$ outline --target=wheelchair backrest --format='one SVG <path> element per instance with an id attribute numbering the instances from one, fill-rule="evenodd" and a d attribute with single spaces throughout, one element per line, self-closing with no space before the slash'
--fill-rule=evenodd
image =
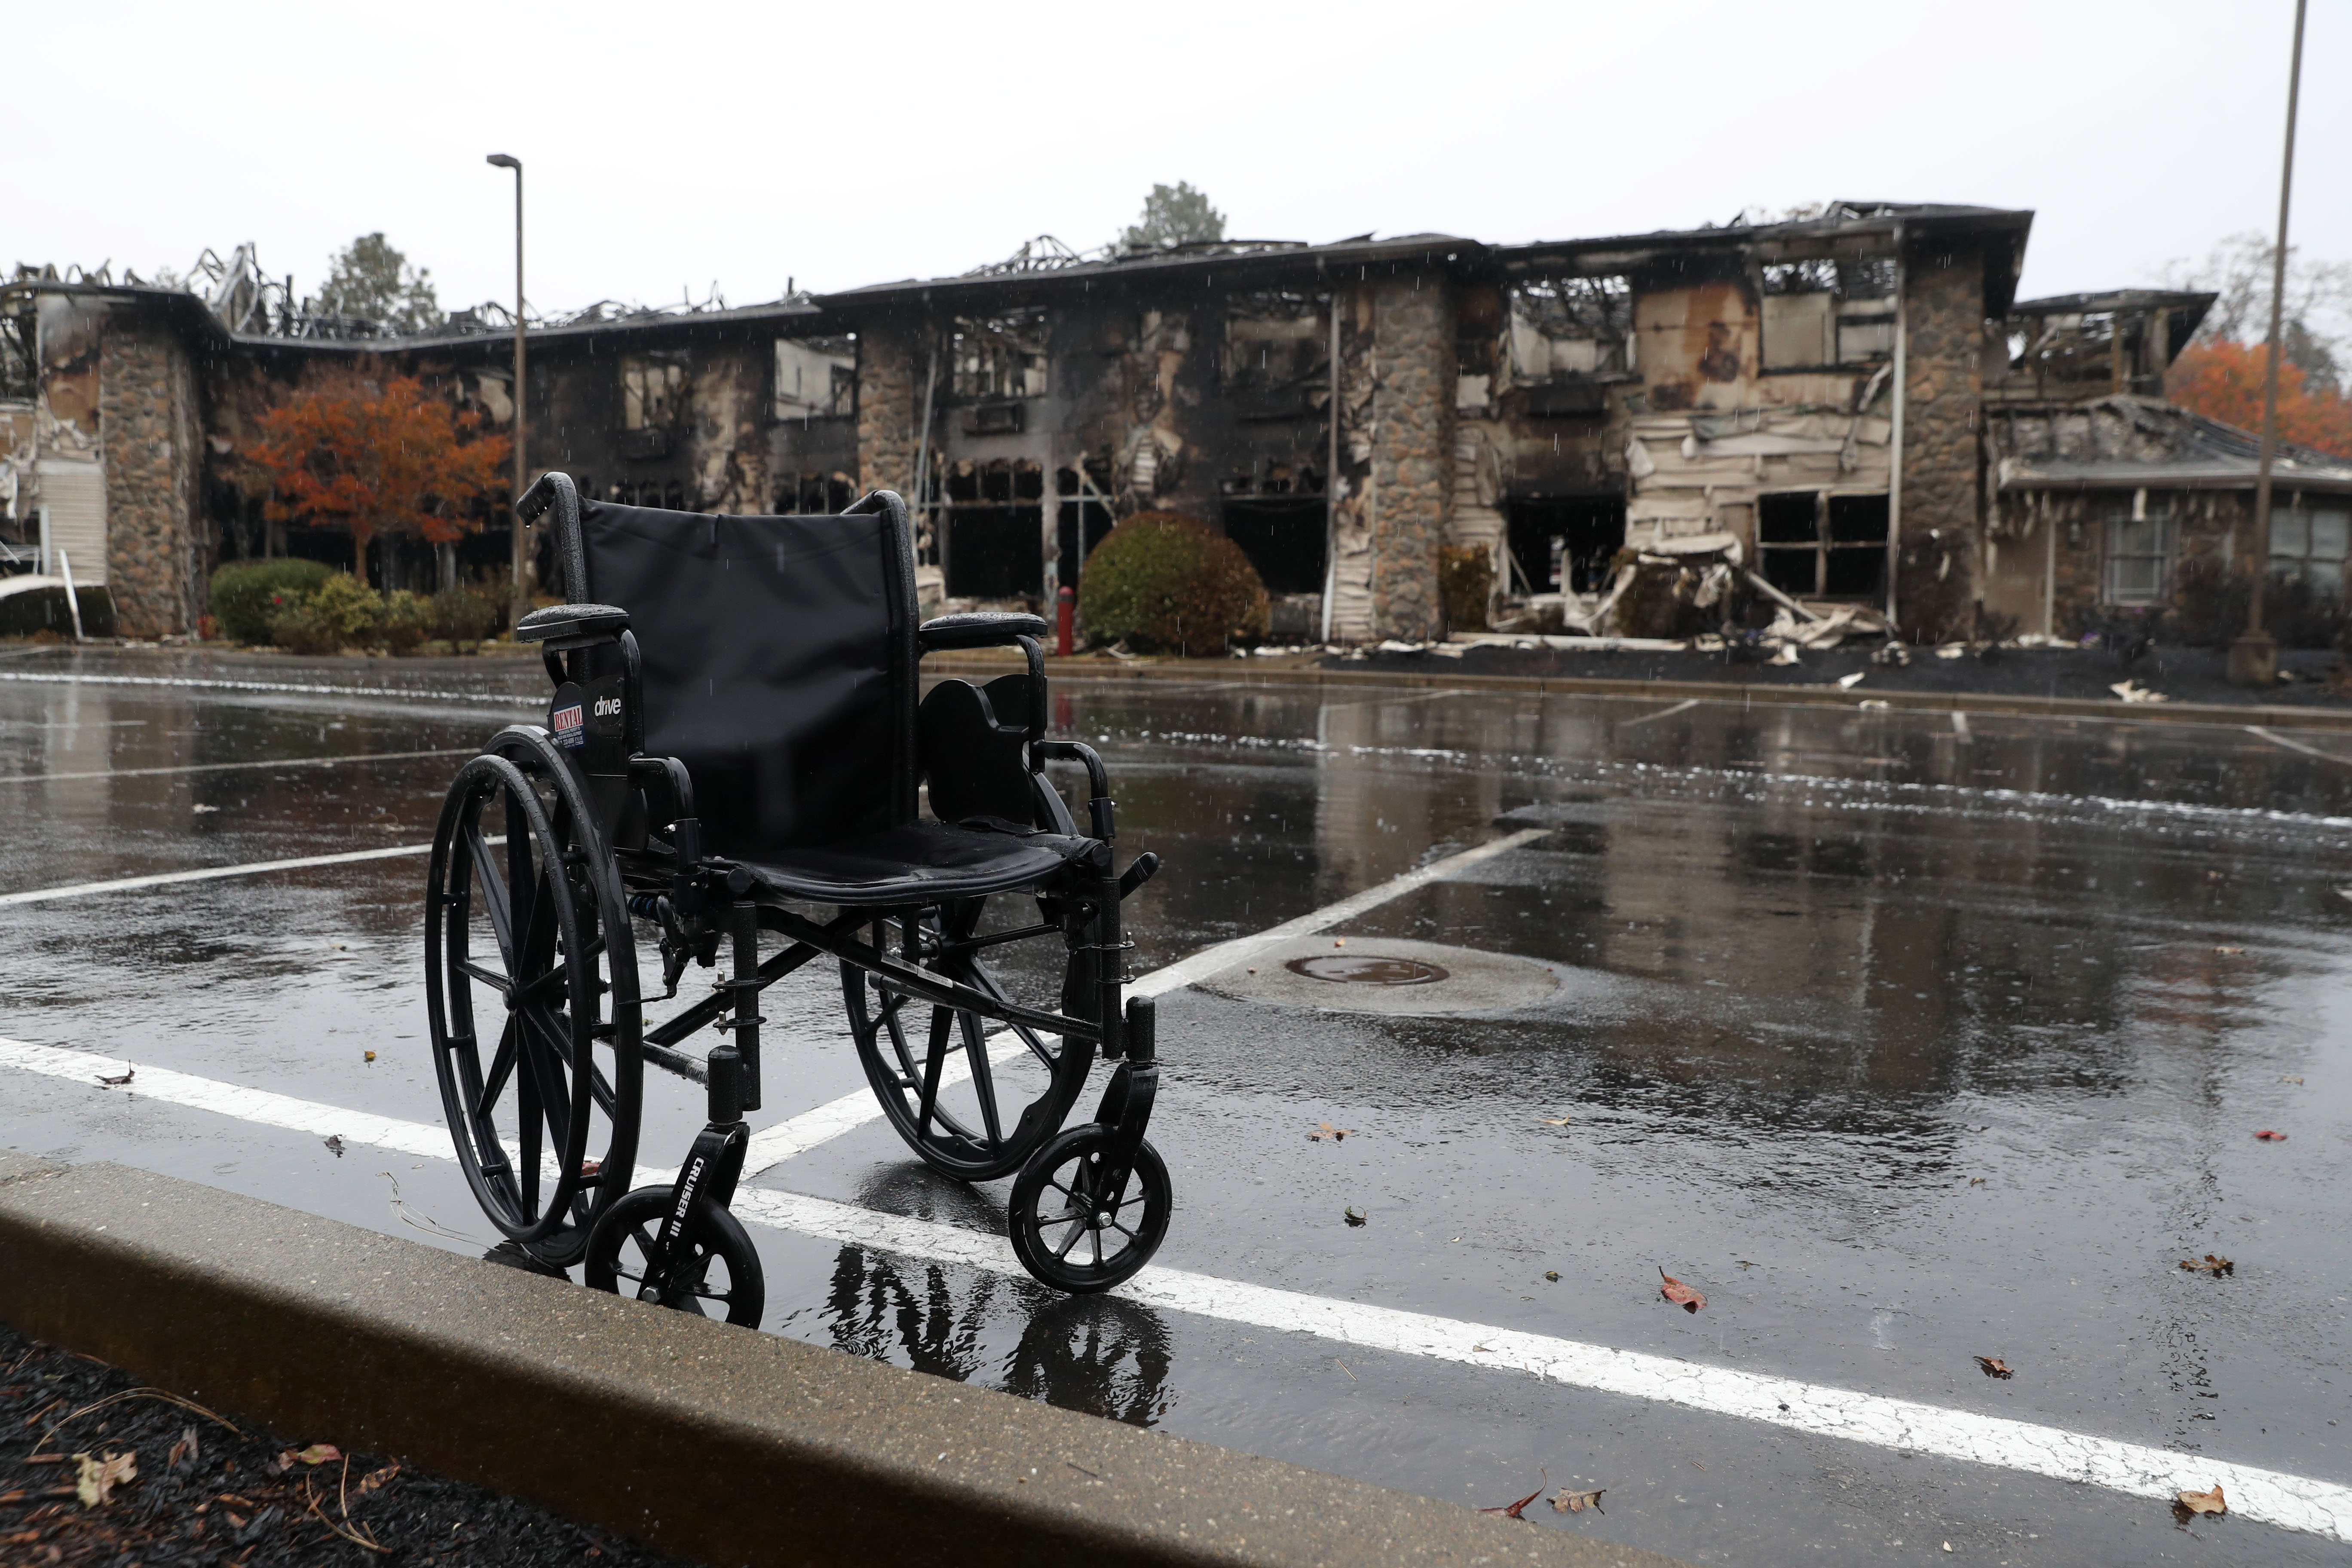
<path id="1" fill-rule="evenodd" d="M 625 608 L 643 658 L 643 730 L 646 752 L 679 758 L 691 773 L 707 847 L 718 854 L 756 860 L 763 851 L 837 843 L 912 820 L 916 813 L 914 563 L 903 501 L 882 490 L 840 516 L 745 516 L 689 513 L 581 500 L 576 547 L 557 513 L 559 559 L 569 600 Z"/>

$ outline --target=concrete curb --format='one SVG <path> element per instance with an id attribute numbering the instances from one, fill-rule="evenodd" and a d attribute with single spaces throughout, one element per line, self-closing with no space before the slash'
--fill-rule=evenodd
<path id="1" fill-rule="evenodd" d="M 0 1320 L 280 1432 L 392 1453 L 628 1536 L 661 1552 L 713 1565 L 899 1563 L 960 1568 L 1060 1561 L 1104 1564 L 1571 1564 L 1582 1568 L 1677 1568 L 1673 1559 L 1042 1405 L 632 1302 L 200 1185 L 110 1163 L 64 1166 L 0 1151 Z"/>
<path id="2" fill-rule="evenodd" d="M 1387 687 L 1706 701 L 1749 706 L 1815 706 L 1856 709 L 1874 701 L 1899 710 L 2042 718 L 2092 718 L 2113 721 L 2238 728 L 2252 725 L 2352 732 L 2352 708 L 2331 710 L 2206 703 L 2126 704 L 2119 700 L 1965 692 L 1927 692 L 1813 686 L 1589 677 L 1477 675 L 1433 668 L 1426 671 L 1346 671 L 1308 664 L 1245 663 L 1241 660 L 1136 660 L 1130 663 L 1047 659 L 1050 680 L 1159 681 L 1276 686 Z M 925 675 L 999 675 L 1016 666 L 1015 659 L 969 655 L 928 657 L 922 663 Z"/>

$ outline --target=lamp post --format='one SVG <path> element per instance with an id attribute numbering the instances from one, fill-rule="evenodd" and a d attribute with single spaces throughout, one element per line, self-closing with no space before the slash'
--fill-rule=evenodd
<path id="1" fill-rule="evenodd" d="M 2227 678 L 2235 685 L 2264 687 L 2274 686 L 2277 676 L 2277 645 L 2263 626 L 2270 548 L 2285 266 L 2287 258 L 2289 209 L 2306 0 L 2297 0 L 2294 26 L 2266 359 L 2253 536 L 2254 559 L 2247 628 L 2232 644 L 2228 658 Z"/>
<path id="2" fill-rule="evenodd" d="M 512 450 L 514 499 L 519 502 L 527 487 L 526 413 L 523 223 L 523 167 L 520 159 L 503 153 L 488 155 L 488 164 L 512 170 L 515 177 L 515 284 Z M 511 616 L 517 621 L 529 613 L 533 562 L 526 539 L 526 527 L 519 514 L 514 517 L 511 536 Z"/>

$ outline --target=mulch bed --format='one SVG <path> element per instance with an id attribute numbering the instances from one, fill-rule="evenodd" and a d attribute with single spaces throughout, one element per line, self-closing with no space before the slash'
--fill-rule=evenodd
<path id="1" fill-rule="evenodd" d="M 344 1454 L 331 1447 L 331 1432 L 288 1439 L 213 1413 L 106 1364 L 27 1338 L 0 1324 L 0 1562 L 11 1565 L 105 1564 L 109 1567 L 233 1564 L 438 1564 L 506 1568 L 591 1564 L 600 1568 L 664 1568 L 671 1563 L 635 1545 L 515 1500 L 376 1454 Z"/>

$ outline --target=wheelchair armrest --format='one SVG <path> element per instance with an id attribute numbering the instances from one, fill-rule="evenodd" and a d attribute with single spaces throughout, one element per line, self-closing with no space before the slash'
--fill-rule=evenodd
<path id="1" fill-rule="evenodd" d="M 1050 628 L 1040 616 L 1021 613 L 990 612 L 970 612 L 945 616 L 922 623 L 919 630 L 919 644 L 923 652 L 969 649 L 1013 645 L 1018 637 L 1044 638 Z"/>
<path id="2" fill-rule="evenodd" d="M 577 647 L 614 638 L 630 626 L 627 612 L 615 606 L 592 604 L 571 604 L 543 607 L 526 616 L 515 626 L 517 641 L 551 643 L 555 649 Z"/>

